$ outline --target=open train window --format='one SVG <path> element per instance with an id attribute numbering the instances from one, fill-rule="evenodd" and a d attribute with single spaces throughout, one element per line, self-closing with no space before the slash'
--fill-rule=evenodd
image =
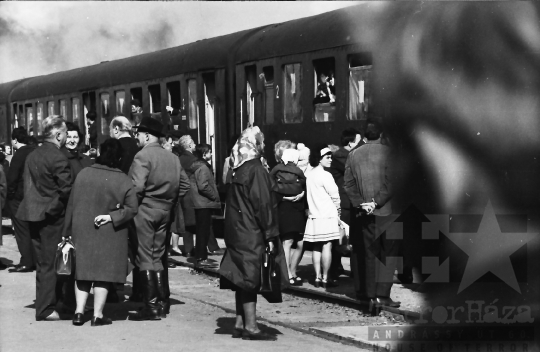
<path id="1" fill-rule="evenodd" d="M 372 100 L 371 78 L 372 64 L 372 58 L 370 53 L 360 53 L 358 54 L 349 55 L 349 102 L 347 118 L 349 120 L 365 120 L 367 117 L 369 106 Z"/>
<path id="2" fill-rule="evenodd" d="M 197 83 L 196 79 L 190 79 L 187 81 L 188 85 L 188 125 L 189 129 L 198 129 L 198 121 L 199 115 L 198 117 L 197 94 Z"/>
<path id="3" fill-rule="evenodd" d="M 283 66 L 283 75 L 284 89 L 283 93 L 284 105 L 284 123 L 301 123 L 303 119 L 302 112 L 301 98 L 302 94 L 302 64 L 298 63 L 288 64 Z"/>
<path id="4" fill-rule="evenodd" d="M 116 114 L 119 115 L 125 116 L 126 112 L 125 99 L 125 92 L 124 90 L 120 90 L 115 92 L 115 104 Z"/>
<path id="5" fill-rule="evenodd" d="M 173 82 L 169 82 L 166 84 L 167 92 L 167 106 L 173 109 L 169 113 L 171 119 L 170 124 L 171 122 L 171 129 L 178 130 L 180 125 L 181 119 L 180 115 L 181 107 L 181 90 L 179 81 L 175 81 Z"/>
<path id="6" fill-rule="evenodd" d="M 314 74 L 314 97 L 313 101 L 314 109 L 314 122 L 327 122 L 335 120 L 335 104 L 336 100 L 335 79 L 334 75 L 335 69 L 335 58 L 324 58 L 324 59 L 313 60 Z"/>
<path id="7" fill-rule="evenodd" d="M 79 126 L 80 120 L 80 102 L 79 98 L 73 98 L 71 99 L 72 109 L 72 120 L 75 125 Z M 39 120 L 39 114 L 38 116 L 38 122 Z M 38 110 L 39 112 L 39 107 Z"/>
<path id="8" fill-rule="evenodd" d="M 148 90 L 150 107 L 150 112 L 151 114 L 156 113 L 160 113 L 161 111 L 161 95 L 160 86 L 161 85 L 157 84 L 156 85 L 152 85 L 148 86 Z"/>
<path id="9" fill-rule="evenodd" d="M 62 100 L 64 99 L 60 100 L 59 101 L 59 112 L 61 116 L 65 119 L 67 119 L 67 111 L 66 100 Z"/>
<path id="10" fill-rule="evenodd" d="M 139 124 L 142 118 L 143 106 L 143 93 L 142 88 L 133 88 L 130 90 L 131 98 L 131 121 L 134 126 Z"/>
<path id="11" fill-rule="evenodd" d="M 40 102 L 38 103 L 37 104 L 37 110 L 36 114 L 37 126 L 37 133 L 40 134 L 41 134 L 42 130 L 42 123 L 44 116 L 44 104 Z"/>
<path id="12" fill-rule="evenodd" d="M 258 93 L 256 76 L 257 77 L 255 65 L 245 66 L 246 94 L 246 116 L 249 127 L 253 126 L 255 122 L 255 105 L 257 100 L 256 97 Z"/>
<path id="13" fill-rule="evenodd" d="M 18 112 L 19 119 L 18 124 L 19 122 L 19 126 L 26 127 L 26 120 L 24 112 L 24 106 L 20 104 L 18 106 L 19 109 Z"/>
<path id="14" fill-rule="evenodd" d="M 112 115 L 110 109 L 110 94 L 108 93 L 101 93 L 100 95 L 101 109 L 101 125 L 102 135 L 107 136 L 109 135 L 109 125 L 112 119 Z"/>
<path id="15" fill-rule="evenodd" d="M 49 101 L 47 104 L 47 106 L 48 116 L 52 116 L 55 115 L 55 102 L 53 101 Z"/>
<path id="16" fill-rule="evenodd" d="M 274 94 L 275 96 L 274 89 L 274 70 L 273 66 L 267 66 L 263 68 L 262 78 L 264 82 L 264 100 L 265 122 L 267 124 L 272 124 L 274 121 Z"/>
<path id="17" fill-rule="evenodd" d="M 27 131 L 29 135 L 34 135 L 34 115 L 33 104 L 30 103 L 25 105 L 26 118 L 27 124 Z"/>

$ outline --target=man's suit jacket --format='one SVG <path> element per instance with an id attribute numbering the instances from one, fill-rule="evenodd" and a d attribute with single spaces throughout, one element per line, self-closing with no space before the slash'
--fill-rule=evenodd
<path id="1" fill-rule="evenodd" d="M 20 205 L 16 215 L 20 220 L 37 222 L 45 219 L 47 215 L 56 218 L 63 216 L 68 201 L 72 186 L 72 179 L 70 166 L 67 157 L 53 143 L 45 142 L 29 154 L 25 162 L 24 179 L 24 198 Z"/>
<path id="2" fill-rule="evenodd" d="M 390 148 L 381 144 L 380 139 L 375 141 L 369 141 L 364 145 L 352 151 L 347 159 L 345 167 L 344 184 L 344 188 L 354 207 L 358 207 L 361 203 L 370 202 L 374 199 L 377 204 L 377 208 L 372 214 L 382 216 L 390 215 L 392 210 L 390 200 L 392 196 L 390 168 Z"/>
<path id="3" fill-rule="evenodd" d="M 123 149 L 123 153 L 122 158 L 120 164 L 120 170 L 127 174 L 128 174 L 130 168 L 135 156 L 138 152 L 140 148 L 139 148 L 136 140 L 130 137 L 123 137 L 118 139 Z"/>
<path id="4" fill-rule="evenodd" d="M 155 208 L 165 210 L 170 210 L 178 196 L 184 195 L 189 189 L 189 182 L 185 176 L 181 177 L 182 168 L 178 157 L 172 153 L 165 150 L 157 143 L 150 143 L 136 154 L 130 169 L 129 174 L 132 180 L 139 203 L 151 208 Z"/>

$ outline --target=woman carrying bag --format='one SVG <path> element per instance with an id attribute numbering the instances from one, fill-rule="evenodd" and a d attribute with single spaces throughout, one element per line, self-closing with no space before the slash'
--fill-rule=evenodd
<path id="1" fill-rule="evenodd" d="M 119 169 L 122 152 L 122 147 L 119 141 L 115 139 L 108 139 L 101 146 L 101 153 L 93 166 L 83 169 L 78 175 L 72 189 L 67 209 L 63 237 L 72 237 L 76 250 L 75 281 L 75 290 L 77 306 L 73 320 L 73 325 L 79 326 L 84 324 L 83 314 L 85 305 L 91 288 L 94 287 L 94 315 L 91 322 L 92 326 L 108 325 L 113 322 L 102 314 L 109 287 L 113 283 L 125 283 L 127 274 L 128 230 L 127 224 L 137 213 L 138 203 L 130 178 Z"/>
<path id="2" fill-rule="evenodd" d="M 277 202 L 273 193 L 276 186 L 260 160 L 264 146 L 264 136 L 257 126 L 245 130 L 233 148 L 231 155 L 233 174 L 226 201 L 225 232 L 224 240 L 227 248 L 219 269 L 221 289 L 230 289 L 235 291 L 236 305 L 236 322 L 232 337 L 254 340 L 276 340 L 275 336 L 267 334 L 258 329 L 256 321 L 256 310 L 257 294 L 260 293 L 271 303 L 281 303 L 281 284 L 287 285 L 287 270 L 279 236 Z M 261 293 L 261 267 L 267 248 L 272 254 L 275 266 L 271 292 Z"/>

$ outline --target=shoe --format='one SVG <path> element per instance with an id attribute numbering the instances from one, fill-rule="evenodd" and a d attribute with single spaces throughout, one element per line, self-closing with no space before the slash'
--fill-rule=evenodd
<path id="1" fill-rule="evenodd" d="M 74 318 L 73 316 L 72 324 L 76 326 L 82 326 L 84 323 L 84 317 L 82 313 L 75 313 Z"/>
<path id="2" fill-rule="evenodd" d="M 243 329 L 240 329 L 236 328 L 233 330 L 232 337 L 233 338 L 241 338 L 243 333 Z"/>
<path id="3" fill-rule="evenodd" d="M 320 278 L 316 278 L 314 282 L 314 287 L 318 288 L 321 287 L 321 280 Z"/>
<path id="4" fill-rule="evenodd" d="M 331 280 L 325 281 L 324 280 L 320 283 L 322 283 L 322 287 L 326 289 L 326 288 L 330 288 L 339 286 L 335 281 Z"/>
<path id="5" fill-rule="evenodd" d="M 168 263 L 168 268 L 176 268 L 177 266 L 175 263 L 169 262 Z"/>
<path id="6" fill-rule="evenodd" d="M 4 270 L 8 268 L 9 267 L 1 262 L 0 263 L 0 270 Z"/>
<path id="7" fill-rule="evenodd" d="M 36 268 L 34 267 L 20 266 L 7 270 L 11 273 L 26 273 L 35 271 Z"/>
<path id="8" fill-rule="evenodd" d="M 290 285 L 295 286 L 302 286 L 303 282 L 301 278 L 295 276 L 295 277 L 290 278 L 289 281 Z"/>
<path id="9" fill-rule="evenodd" d="M 41 317 L 36 318 L 37 321 L 59 321 L 61 320 L 59 315 L 57 311 L 53 311 L 50 315 L 44 318 L 39 318 Z"/>
<path id="10" fill-rule="evenodd" d="M 217 265 L 215 262 L 211 262 L 207 260 L 209 259 L 205 259 L 203 260 L 197 260 L 196 267 L 210 268 L 211 267 L 217 267 Z"/>
<path id="11" fill-rule="evenodd" d="M 400 307 L 401 302 L 397 301 L 393 301 L 391 298 L 387 297 L 377 297 L 376 300 L 378 305 L 383 306 L 389 307 L 393 307 L 395 308 Z"/>
<path id="12" fill-rule="evenodd" d="M 94 316 L 91 320 L 91 326 L 97 326 L 110 325 L 112 324 L 112 320 L 111 319 L 104 316 L 101 317 L 103 318 L 99 318 Z"/>
<path id="13" fill-rule="evenodd" d="M 183 253 L 181 251 L 177 250 L 171 249 L 169 255 L 172 256 L 183 256 Z"/>
<path id="14" fill-rule="evenodd" d="M 257 340 L 272 341 L 276 341 L 277 337 L 273 335 L 271 335 L 262 331 L 260 331 L 257 333 L 252 333 L 244 329 L 242 333 L 242 339 L 245 340 Z"/>
<path id="15" fill-rule="evenodd" d="M 213 251 L 209 251 L 208 254 L 211 255 L 215 256 L 218 255 L 224 255 L 225 251 L 224 249 L 218 249 L 220 250 Z"/>

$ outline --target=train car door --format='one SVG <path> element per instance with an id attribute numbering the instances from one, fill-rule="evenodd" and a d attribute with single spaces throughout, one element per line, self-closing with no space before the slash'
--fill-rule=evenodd
<path id="1" fill-rule="evenodd" d="M 211 162 L 214 174 L 216 176 L 216 153 L 215 118 L 215 98 L 216 94 L 215 89 L 215 73 L 209 73 L 203 74 L 204 94 L 205 127 L 206 133 L 206 142 L 211 146 L 212 150 L 212 158 Z"/>

